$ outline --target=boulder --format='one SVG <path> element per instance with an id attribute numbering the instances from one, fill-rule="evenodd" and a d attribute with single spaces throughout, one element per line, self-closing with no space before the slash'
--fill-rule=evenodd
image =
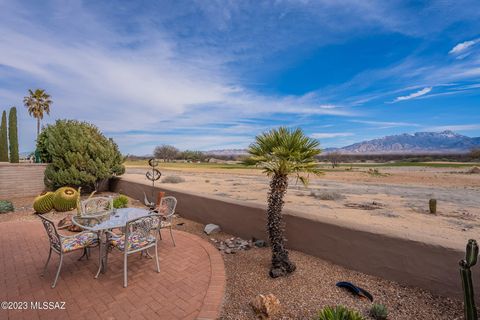
<path id="1" fill-rule="evenodd" d="M 208 235 L 215 233 L 217 233 L 221 231 L 220 227 L 218 225 L 214 224 L 207 224 L 204 229 L 204 232 Z"/>
<path id="2" fill-rule="evenodd" d="M 255 297 L 250 303 L 250 304 L 258 319 L 269 319 L 279 313 L 281 306 L 280 302 L 276 296 L 272 294 L 265 295 L 261 294 Z"/>

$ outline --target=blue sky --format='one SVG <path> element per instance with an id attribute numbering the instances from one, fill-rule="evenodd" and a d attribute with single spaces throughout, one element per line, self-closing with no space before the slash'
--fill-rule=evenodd
<path id="1" fill-rule="evenodd" d="M 28 88 L 44 88 L 53 98 L 52 112 L 43 123 L 50 123 L 59 118 L 73 118 L 92 122 L 117 141 L 123 153 L 150 154 L 155 145 L 166 143 L 180 148 L 205 150 L 246 147 L 256 134 L 276 126 L 302 127 L 307 134 L 320 140 L 322 147 L 342 146 L 367 139 L 405 132 L 452 130 L 470 136 L 480 136 L 480 1 L 379 1 L 337 0 L 215 1 L 10 1 L 0 0 L 0 110 L 15 105 L 19 108 L 20 148 L 24 152 L 34 148 L 36 121 L 28 116 L 22 102 Z"/>

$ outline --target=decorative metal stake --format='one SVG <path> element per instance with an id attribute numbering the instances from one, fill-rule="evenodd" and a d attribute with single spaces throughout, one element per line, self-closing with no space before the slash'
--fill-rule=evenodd
<path id="1" fill-rule="evenodd" d="M 152 209 L 156 208 L 155 207 L 154 195 L 155 187 L 155 181 L 159 180 L 161 176 L 161 172 L 157 169 L 156 168 L 159 164 L 158 160 L 154 158 L 153 158 L 148 161 L 150 168 L 151 166 L 151 171 L 147 171 L 146 174 L 146 178 L 151 181 L 152 181 L 152 192 L 151 197 L 152 195 L 152 201 L 149 201 L 145 193 L 144 194 L 145 198 L 144 201 L 146 206 Z"/>

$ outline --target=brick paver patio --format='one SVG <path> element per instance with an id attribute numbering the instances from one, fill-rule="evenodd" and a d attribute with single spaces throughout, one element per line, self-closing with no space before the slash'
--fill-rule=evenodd
<path id="1" fill-rule="evenodd" d="M 40 221 L 28 222 L 8 222 L 0 223 L 0 301 L 27 302 L 30 309 L 30 302 L 65 302 L 65 310 L 0 310 L 0 319 L 214 319 L 218 317 L 225 289 L 225 274 L 223 260 L 219 252 L 206 241 L 194 235 L 179 231 L 175 232 L 177 246 L 173 247 L 170 237 L 165 233 L 159 247 L 161 273 L 156 273 L 153 259 L 140 258 L 140 254 L 129 256 L 129 288 L 123 288 L 123 258 L 121 253 L 114 250 L 109 256 L 108 270 L 97 279 L 93 279 L 98 266 L 98 248 L 93 248 L 90 260 L 77 261 L 81 251 L 66 255 L 59 280 L 55 289 L 50 288 L 58 262 L 58 255 L 52 254 L 52 259 L 45 277 L 39 277 L 48 254 L 48 239 Z"/>

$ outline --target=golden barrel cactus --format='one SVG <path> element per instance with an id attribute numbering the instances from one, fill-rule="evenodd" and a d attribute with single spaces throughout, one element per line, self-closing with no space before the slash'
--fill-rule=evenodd
<path id="1" fill-rule="evenodd" d="M 54 193 L 52 192 L 47 192 L 38 196 L 34 199 L 33 207 L 36 212 L 40 214 L 43 214 L 48 212 L 52 210 L 53 208 L 53 203 Z"/>
<path id="2" fill-rule="evenodd" d="M 74 188 L 68 187 L 62 187 L 55 191 L 53 201 L 53 205 L 56 211 L 63 212 L 72 210 L 77 207 L 77 200 L 79 196 L 78 192 Z"/>

